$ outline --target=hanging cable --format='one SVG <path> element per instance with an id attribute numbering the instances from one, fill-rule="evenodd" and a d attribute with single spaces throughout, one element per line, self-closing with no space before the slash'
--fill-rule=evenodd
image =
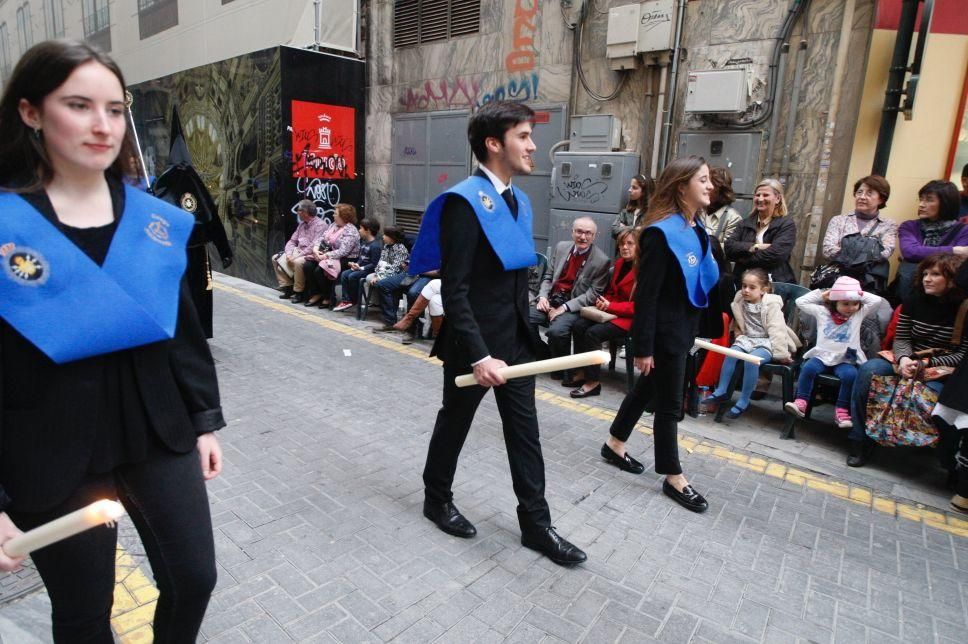
<path id="1" fill-rule="evenodd" d="M 583 41 L 583 34 L 588 5 L 584 4 L 581 10 L 578 23 L 578 27 L 574 36 L 575 44 L 573 48 L 573 64 L 576 69 L 580 83 L 587 94 L 591 98 L 597 102 L 604 102 L 612 100 L 617 97 L 623 88 L 628 78 L 627 72 L 622 75 L 617 85 L 612 93 L 606 96 L 600 94 L 591 88 L 585 76 L 583 68 L 581 64 L 581 52 Z"/>

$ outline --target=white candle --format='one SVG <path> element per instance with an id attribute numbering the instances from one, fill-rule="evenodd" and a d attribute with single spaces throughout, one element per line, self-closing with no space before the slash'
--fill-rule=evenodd
<path id="1" fill-rule="evenodd" d="M 76 511 L 45 524 L 7 541 L 1 548 L 8 557 L 22 557 L 31 552 L 94 527 L 117 520 L 124 514 L 124 507 L 119 503 L 108 500 L 100 500 Z"/>
<path id="2" fill-rule="evenodd" d="M 762 364 L 762 358 L 730 348 L 723 347 L 704 340 L 695 339 L 694 344 L 696 347 L 719 353 L 724 355 L 755 364 L 758 366 Z"/>
<path id="3" fill-rule="evenodd" d="M 507 379 L 530 376 L 553 371 L 560 371 L 598 364 L 604 364 L 610 362 L 610 353 L 603 351 L 591 351 L 583 353 L 509 366 L 498 370 L 498 373 Z M 472 373 L 455 377 L 455 384 L 459 387 L 466 387 L 478 384 Z"/>

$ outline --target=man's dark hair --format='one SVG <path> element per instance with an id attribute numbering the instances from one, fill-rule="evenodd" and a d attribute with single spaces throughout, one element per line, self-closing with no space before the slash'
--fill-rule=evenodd
<path id="1" fill-rule="evenodd" d="M 967 163 L 963 166 L 962 170 L 961 175 L 962 178 L 968 177 L 968 163 Z"/>
<path id="2" fill-rule="evenodd" d="M 939 202 L 939 220 L 951 221 L 958 217 L 960 197 L 957 187 L 951 182 L 940 180 L 932 180 L 922 186 L 918 193 L 918 197 L 922 199 L 925 194 L 934 194 L 937 198 Z"/>
<path id="3" fill-rule="evenodd" d="M 494 137 L 504 144 L 504 137 L 507 131 L 521 123 L 533 121 L 535 114 L 531 108 L 523 104 L 507 101 L 497 101 L 486 104 L 473 114 L 468 125 L 468 138 L 473 154 L 480 163 L 486 163 L 488 154 L 485 142 L 487 138 Z"/>
<path id="4" fill-rule="evenodd" d="M 361 220 L 360 225 L 361 228 L 365 228 L 367 230 L 375 236 L 378 235 L 381 227 L 380 221 L 374 218 L 366 217 Z"/>

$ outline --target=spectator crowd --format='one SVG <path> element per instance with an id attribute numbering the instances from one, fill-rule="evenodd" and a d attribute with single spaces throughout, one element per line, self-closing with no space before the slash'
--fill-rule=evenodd
<path id="1" fill-rule="evenodd" d="M 833 404 L 833 424 L 846 432 L 847 466 L 863 467 L 880 447 L 934 447 L 952 492 L 952 508 L 968 513 L 968 366 L 962 367 L 968 343 L 964 327 L 968 303 L 968 206 L 968 165 L 963 169 L 963 190 L 944 180 L 929 181 L 919 190 L 916 213 L 899 225 L 881 215 L 892 191 L 886 179 L 872 174 L 853 184 L 853 209 L 828 221 L 822 243 L 822 262 L 811 272 L 809 288 L 800 286 L 790 260 L 798 235 L 781 183 L 767 177 L 754 188 L 751 211 L 744 217 L 737 209 L 729 169 L 709 168 L 709 205 L 696 214 L 720 269 L 720 280 L 702 317 L 701 333 L 719 345 L 760 358 L 760 364 L 696 350 L 684 380 L 685 412 L 716 411 L 716 418 L 736 419 L 767 394 L 773 376 L 781 376 L 781 404 L 789 419 L 783 435 L 792 437 L 795 425 L 824 403 Z M 446 319 L 439 273 L 408 274 L 411 238 L 397 226 L 384 227 L 373 217 L 358 222 L 355 209 L 345 203 L 336 206 L 332 223 L 324 223 L 309 200 L 297 204 L 299 224 L 283 250 L 272 259 L 282 298 L 305 305 L 365 315 L 370 306 L 378 307 L 382 323 L 374 333 L 401 334 L 406 345 L 421 337 L 436 337 Z M 593 218 L 581 216 L 572 222 L 571 240 L 558 242 L 532 271 L 530 323 L 533 340 L 547 359 L 608 346 L 621 354 L 630 345 L 643 219 L 656 184 L 649 176 L 637 175 L 630 182 L 628 204 L 617 215 L 609 231 L 616 243 L 616 258 L 609 258 L 595 243 L 599 232 Z M 570 372 L 552 372 L 574 399 L 597 396 L 602 390 L 600 367 L 587 367 Z M 898 260 L 892 281 L 891 259 Z"/>

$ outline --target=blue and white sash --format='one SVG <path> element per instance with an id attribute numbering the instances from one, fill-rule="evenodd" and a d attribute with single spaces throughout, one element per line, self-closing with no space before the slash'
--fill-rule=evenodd
<path id="1" fill-rule="evenodd" d="M 489 179 L 476 175 L 472 175 L 435 198 L 428 206 L 424 214 L 417 240 L 412 251 L 408 272 L 413 275 L 439 269 L 441 264 L 440 245 L 440 219 L 445 201 L 449 195 L 458 195 L 467 201 L 473 209 L 487 238 L 506 271 L 519 269 L 535 265 L 537 260 L 532 237 L 532 212 L 529 200 L 523 191 L 512 189 L 518 204 L 518 215 L 516 220 L 502 197 L 498 193 Z"/>
<path id="2" fill-rule="evenodd" d="M 716 285 L 719 279 L 719 269 L 712 255 L 711 245 L 707 243 L 705 254 L 695 228 L 691 227 L 682 215 L 677 213 L 648 226 L 659 229 L 663 234 L 671 251 L 676 258 L 684 278 L 687 294 L 692 305 L 698 308 L 706 308 L 708 304 L 708 294 Z M 707 235 L 700 225 L 698 229 L 700 234 Z"/>
<path id="3" fill-rule="evenodd" d="M 193 216 L 129 186 L 125 186 L 125 208 L 102 267 L 97 265 L 47 219 L 20 196 L 8 192 L 0 196 L 0 317 L 58 364 L 168 339 L 174 336 L 177 321 L 180 281 L 187 265 L 186 245 L 194 224 Z"/>

